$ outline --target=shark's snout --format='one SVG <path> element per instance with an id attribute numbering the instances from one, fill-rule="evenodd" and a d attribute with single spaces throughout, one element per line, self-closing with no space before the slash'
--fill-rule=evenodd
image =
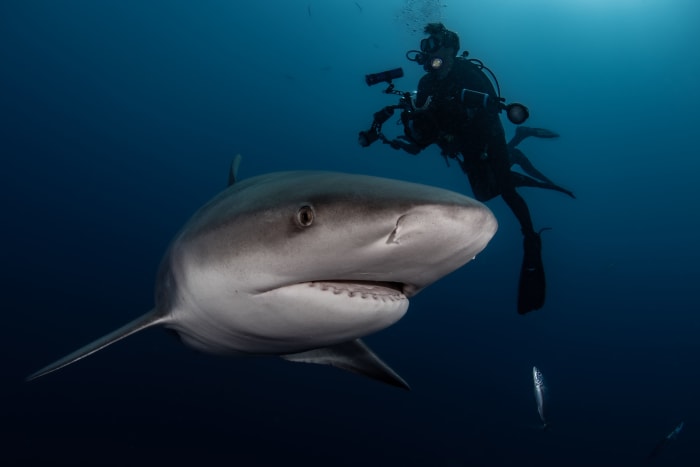
<path id="1" fill-rule="evenodd" d="M 381 260 L 382 268 L 396 280 L 404 283 L 404 292 L 410 297 L 426 286 L 470 261 L 485 248 L 497 229 L 497 221 L 491 211 L 480 203 L 465 197 L 464 203 L 440 204 L 427 204 L 416 207 L 398 216 L 394 227 L 387 236 L 385 242 L 386 248 Z"/>

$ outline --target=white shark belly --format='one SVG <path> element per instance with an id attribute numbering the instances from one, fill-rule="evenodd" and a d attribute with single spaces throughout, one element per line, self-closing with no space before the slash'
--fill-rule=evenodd
<path id="1" fill-rule="evenodd" d="M 224 354 L 246 353 L 253 354 L 277 354 L 294 353 L 349 341 L 381 330 L 393 324 L 403 317 L 409 307 L 409 300 L 400 292 L 379 283 L 334 282 L 330 281 L 296 284 L 253 295 L 243 294 L 234 290 L 231 294 L 224 296 L 198 298 L 184 305 L 181 313 L 174 309 L 166 326 L 178 332 L 186 344 L 204 352 Z"/>

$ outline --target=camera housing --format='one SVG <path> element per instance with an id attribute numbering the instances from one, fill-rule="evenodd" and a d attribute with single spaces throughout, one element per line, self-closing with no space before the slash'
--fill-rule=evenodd
<path id="1" fill-rule="evenodd" d="M 381 72 L 377 73 L 369 74 L 365 75 L 365 80 L 368 86 L 372 86 L 382 82 L 390 83 L 394 79 L 400 78 L 404 76 L 403 69 L 399 67 Z"/>

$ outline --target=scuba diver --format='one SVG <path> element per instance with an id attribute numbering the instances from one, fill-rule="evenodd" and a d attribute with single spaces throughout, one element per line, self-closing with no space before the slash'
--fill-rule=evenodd
<path id="1" fill-rule="evenodd" d="M 560 135 L 547 129 L 520 126 L 516 128 L 516 133 L 508 143 L 509 158 L 511 166 L 516 165 L 520 166 L 523 171 L 531 177 L 523 177 L 516 181 L 516 186 L 527 186 L 555 190 L 566 194 L 575 200 L 576 196 L 572 192 L 556 184 L 538 170 L 537 170 L 529 159 L 517 146 L 522 140 L 530 136 L 542 138 L 555 138 Z"/>
<path id="2" fill-rule="evenodd" d="M 359 133 L 359 142 L 364 148 L 377 140 L 414 155 L 433 144 L 439 145 L 443 157 L 457 160 L 469 180 L 475 198 L 480 201 L 487 201 L 500 195 L 519 221 L 524 239 L 524 253 L 519 280 L 517 310 L 520 315 L 539 309 L 544 305 L 546 284 L 541 254 L 541 231 L 535 231 L 527 204 L 515 188 L 519 186 L 529 186 L 554 189 L 560 189 L 547 179 L 538 180 L 510 170 L 513 163 L 518 161 L 517 155 L 512 159 L 510 154 L 521 140 L 530 135 L 525 132 L 517 134 L 510 148 L 498 113 L 505 109 L 510 122 L 521 124 L 529 117 L 528 109 L 522 104 L 506 105 L 483 69 L 494 75 L 481 61 L 467 58 L 468 53 L 457 56 L 460 46 L 459 37 L 455 32 L 447 30 L 442 23 L 429 23 L 423 31 L 430 36 L 420 41 L 420 49 L 407 52 L 407 58 L 421 65 L 427 73 L 420 79 L 415 95 L 394 90 L 391 79 L 403 76 L 401 68 L 366 76 L 367 85 L 389 82 L 386 93 L 403 95 L 399 105 L 388 106 L 375 113 L 371 129 Z M 393 113 L 395 109 L 400 109 L 405 134 L 391 141 L 381 133 L 381 126 Z"/>

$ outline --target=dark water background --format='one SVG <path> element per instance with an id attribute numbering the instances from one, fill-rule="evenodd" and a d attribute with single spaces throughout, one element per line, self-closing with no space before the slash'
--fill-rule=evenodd
<path id="1" fill-rule="evenodd" d="M 570 0 L 442 2 L 424 1 L 29 1 L 0 2 L 0 189 L 2 193 L 2 381 L 0 465 L 390 465 L 413 466 L 509 465 L 640 465 L 657 441 L 683 419 L 687 429 L 654 461 L 658 465 L 698 465 L 700 436 L 698 264 L 700 260 L 698 203 L 699 9 L 692 0 Z M 150 309 L 155 270 L 169 240 L 192 212 L 224 186 L 231 156 L 243 153 L 242 177 L 285 169 L 326 169 L 394 177 L 471 193 L 467 181 L 455 165 L 448 169 L 434 147 L 415 158 L 378 144 L 363 150 L 356 143 L 357 131 L 369 126 L 372 112 L 395 101 L 363 82 L 364 74 L 402 66 L 407 74 L 396 86 L 411 90 L 422 71 L 403 57 L 406 50 L 417 47 L 424 22 L 439 19 L 460 34 L 462 47 L 496 71 L 505 97 L 529 105 L 532 124 L 560 132 L 559 140 L 527 140 L 520 147 L 545 174 L 577 193 L 577 201 L 555 192 L 523 188 L 537 227 L 553 227 L 543 238 L 549 292 L 545 308 L 522 318 L 514 310 L 521 250 L 520 229 L 500 198 L 489 203 L 499 220 L 500 231 L 478 259 L 417 295 L 403 321 L 365 340 L 413 386 L 409 393 L 333 369 L 269 359 L 227 359 L 194 353 L 161 330 L 148 330 L 66 369 L 27 385 L 24 376 Z M 552 430 L 539 431 L 531 380 L 532 365 L 540 367 L 548 384 Z"/>

